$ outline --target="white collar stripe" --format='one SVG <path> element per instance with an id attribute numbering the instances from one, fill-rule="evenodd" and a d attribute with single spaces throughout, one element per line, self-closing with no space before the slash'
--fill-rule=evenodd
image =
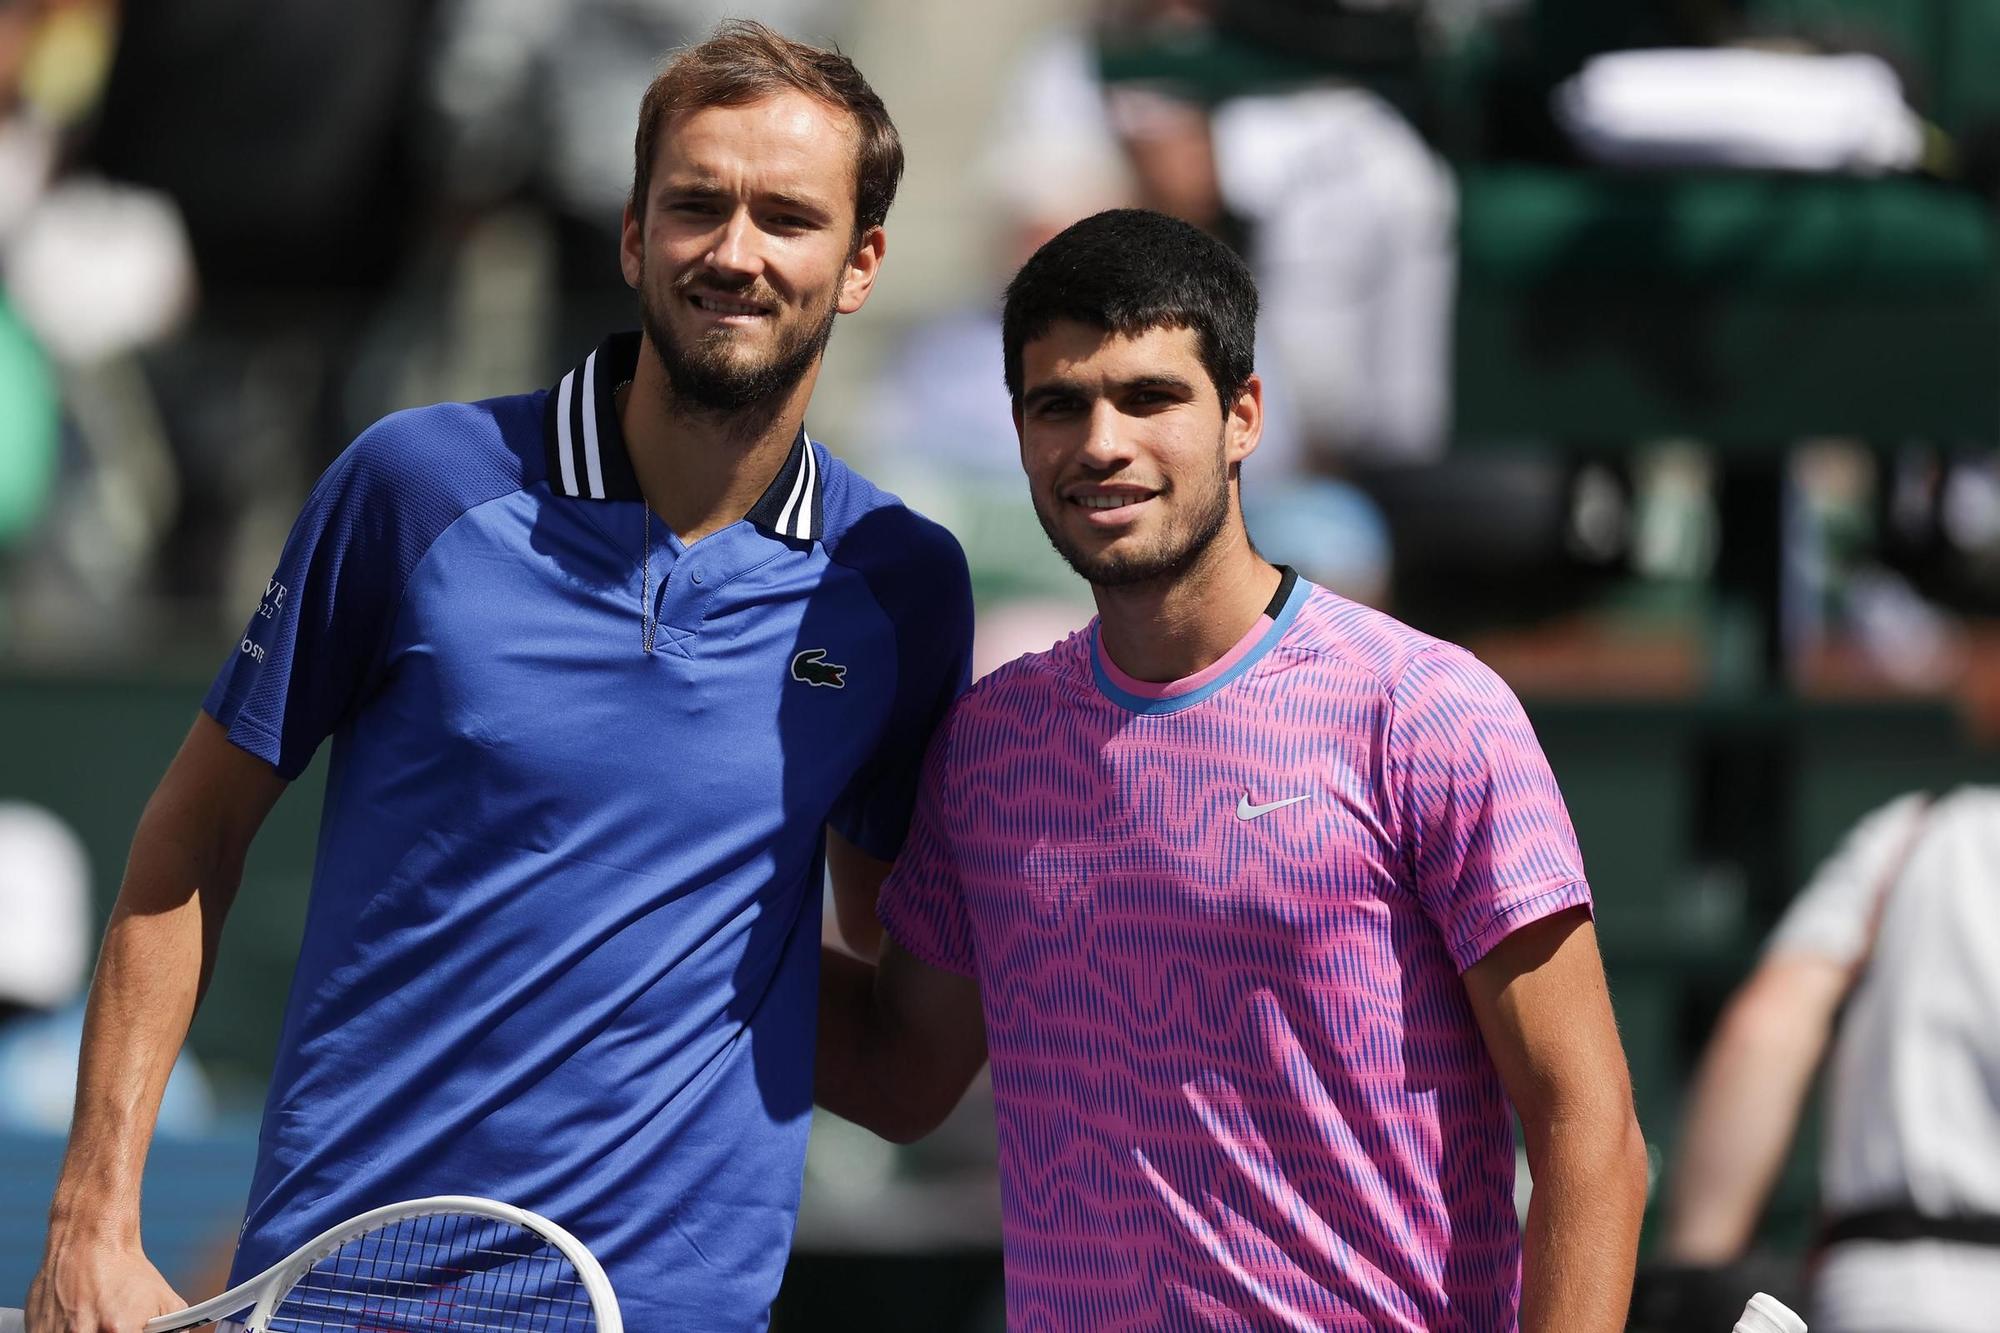
<path id="1" fill-rule="evenodd" d="M 813 500 L 817 493 L 818 483 L 816 454 L 809 436 L 804 436 L 804 465 L 808 472 L 808 478 L 798 515 L 798 537 L 805 541 L 813 538 L 812 523 L 814 508 Z"/>
<path id="2" fill-rule="evenodd" d="M 610 385 L 627 382 L 635 375 L 644 342 L 641 333 L 613 334 L 559 379 L 545 397 L 543 438 L 545 474 L 551 491 L 573 499 L 644 503 Z M 827 469 L 814 442 L 800 426 L 781 468 L 744 516 L 762 532 L 791 541 L 818 541 L 826 526 L 824 510 Z"/>
<path id="3" fill-rule="evenodd" d="M 575 372 L 571 371 L 562 378 L 559 390 L 556 417 L 558 436 L 558 453 L 565 493 L 571 496 L 579 495 L 575 470 L 574 449 L 570 420 L 572 396 Z"/>
<path id="4" fill-rule="evenodd" d="M 808 494 L 810 483 L 810 460 L 812 452 L 809 441 L 805 448 L 806 461 L 803 461 L 787 500 L 778 517 L 777 530 L 781 535 L 803 536 L 792 531 L 792 520 L 794 513 L 801 505 L 802 499 Z"/>
<path id="5" fill-rule="evenodd" d="M 598 403 L 595 387 L 595 372 L 598 352 L 593 351 L 585 362 L 583 387 L 583 420 L 586 468 L 591 497 L 597 499 L 605 499 L 605 493 L 598 433 Z"/>

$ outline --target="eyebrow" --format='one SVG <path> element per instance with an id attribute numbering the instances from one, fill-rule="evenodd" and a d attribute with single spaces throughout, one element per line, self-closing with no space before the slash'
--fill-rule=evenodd
<path id="1" fill-rule="evenodd" d="M 729 193 L 718 181 L 708 178 L 689 178 L 677 181 L 669 179 L 662 182 L 659 193 L 670 198 L 709 200 L 728 197 Z M 820 219 L 832 217 L 831 211 L 825 203 L 806 196 L 780 191 L 763 193 L 757 196 L 760 202 L 783 209 L 811 214 Z"/>
<path id="2" fill-rule="evenodd" d="M 833 215 L 827 205 L 810 197 L 783 192 L 772 192 L 760 196 L 763 200 L 780 208 L 814 215 L 823 218 L 829 218 Z"/>
<path id="3" fill-rule="evenodd" d="M 1186 396 L 1193 396 L 1194 386 L 1187 378 L 1167 373 L 1153 373 L 1115 381 L 1106 386 L 1107 392 L 1113 396 L 1146 389 L 1164 389 Z M 1038 384 L 1023 395 L 1023 410 L 1039 406 L 1051 400 L 1067 397 L 1087 398 L 1093 395 L 1080 381 L 1068 378 L 1056 378 Z"/>
<path id="4" fill-rule="evenodd" d="M 1152 388 L 1167 389 L 1190 395 L 1194 392 L 1194 384 L 1181 376 L 1163 373 L 1155 373 L 1121 381 L 1113 385 L 1114 390 L 1124 392 Z"/>
<path id="5" fill-rule="evenodd" d="M 1080 382 L 1068 379 L 1053 379 L 1041 383 L 1024 393 L 1022 401 L 1024 410 L 1038 407 L 1050 401 L 1068 397 L 1080 398 L 1086 396 L 1085 391 Z"/>

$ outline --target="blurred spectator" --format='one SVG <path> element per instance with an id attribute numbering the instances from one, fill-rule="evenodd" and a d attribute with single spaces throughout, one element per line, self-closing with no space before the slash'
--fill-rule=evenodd
<path id="1" fill-rule="evenodd" d="M 0 981 L 0 1129 L 66 1132 L 74 1098 L 84 1015 L 82 999 L 91 946 L 89 867 L 81 842 L 61 819 L 38 805 L 0 801 Z M 209 1086 L 190 1056 L 182 1054 L 169 1079 L 158 1128 L 166 1135 L 196 1133 L 207 1127 L 213 1116 Z"/>
<path id="2" fill-rule="evenodd" d="M 1375 95 L 1355 88 L 1313 87 L 1227 99 L 1201 117 L 1191 105 L 1141 89 L 1114 90 L 1112 107 L 1150 203 L 1226 236 L 1234 226 L 1266 300 L 1259 330 L 1271 379 L 1288 393 L 1307 446 L 1317 458 L 1351 464 L 1408 463 L 1435 459 L 1444 449 L 1447 427 L 1451 301 L 1455 270 L 1456 189 L 1449 172 L 1401 117 Z"/>
<path id="3" fill-rule="evenodd" d="M 1091 45 L 1083 32 L 1065 26 L 1033 42 L 1004 85 L 994 127 L 973 174 L 990 226 L 991 265 L 979 300 L 917 321 L 888 353 L 864 399 L 869 405 L 858 438 L 882 483 L 952 530 L 966 551 L 980 600 L 975 669 L 980 674 L 1027 651 L 1043 650 L 1089 620 L 1089 599 L 1077 596 L 1075 579 L 1049 546 L 1024 496 L 1010 402 L 1002 375 L 999 293 L 1015 270 L 1045 241 L 1082 216 L 1135 201 L 1132 177 L 1105 120 Z"/>
<path id="4" fill-rule="evenodd" d="M 52 552 L 71 579 L 99 592 L 124 592 L 153 547 L 176 501 L 171 462 L 147 420 L 129 354 L 173 329 L 192 302 L 192 271 L 184 233 L 170 201 L 148 190 L 111 184 L 71 169 L 68 157 L 79 125 L 96 104 L 110 60 L 117 12 L 110 0 L 8 0 L 0 5 L 0 263 L 4 263 L 5 295 L 0 304 L 0 440 L 0 542 L 37 527 L 34 553 Z M 68 471 L 56 488 L 59 451 Z"/>
<path id="5" fill-rule="evenodd" d="M 1854 441 L 1807 441 L 1794 448 L 1787 473 L 1784 538 L 1786 584 L 1783 600 L 1787 645 L 1801 664 L 1802 681 L 1855 679 L 1884 682 L 1900 690 L 1946 692 L 1965 674 L 1970 648 L 1964 626 L 1904 571 L 1884 561 L 1899 554 L 1897 539 L 1905 533 L 1891 499 L 1887 541 L 1876 512 L 1883 504 L 1875 454 Z M 1904 446 L 1899 463 L 1921 463 L 1926 452 L 1921 446 Z"/>
<path id="6" fill-rule="evenodd" d="M 0 441 L 6 442 L 0 449 L 0 552 L 29 532 L 41 517 L 54 476 L 56 460 L 57 414 L 54 386 L 40 348 L 0 296 Z"/>
<path id="7" fill-rule="evenodd" d="M 112 179 L 169 195 L 185 219 L 202 292 L 196 321 L 186 334 L 146 358 L 146 387 L 179 471 L 182 500 L 158 557 L 147 566 L 169 596 L 202 599 L 260 584 L 270 549 L 284 532 L 306 482 L 383 403 L 346 401 L 350 369 L 385 293 L 403 266 L 426 198 L 413 166 L 414 120 L 433 0 L 177 0 L 127 5 L 105 94 L 88 149 L 88 165 Z"/>
<path id="8" fill-rule="evenodd" d="M 41 514 L 55 469 L 57 416 L 54 390 L 45 358 L 5 297 L 0 293 L 0 550 L 29 530 Z M 53 156 L 53 138 L 25 99 L 24 87 L 41 7 L 26 0 L 0 0 L 0 246 L 4 246 L 43 192 Z"/>
<path id="9" fill-rule="evenodd" d="M 1919 444 L 1906 446 L 1896 454 L 1892 479 L 1878 493 L 1882 559 L 1907 578 L 1924 596 L 1957 610 L 1984 616 L 2000 615 L 2000 458 L 1991 447 L 1976 444 L 1944 450 Z"/>
<path id="10" fill-rule="evenodd" d="M 1144 202 L 1236 242 L 1257 276 L 1265 304 L 1259 331 L 1265 378 L 1291 401 L 1305 447 L 1320 461 L 1367 465 L 1431 460 L 1443 451 L 1447 429 L 1451 304 L 1456 262 L 1456 185 L 1448 170 L 1398 112 L 1372 92 L 1327 78 L 1307 85 L 1186 88 L 1171 73 L 1157 81 L 1132 77 L 1108 88 L 1109 119 L 1131 158 Z M 1200 6 L 1179 1 L 1145 6 L 1108 39 L 1127 52 L 1125 64 L 1143 70 L 1128 54 L 1146 36 L 1161 46 L 1163 63 L 1201 28 Z"/>
<path id="11" fill-rule="evenodd" d="M 1456 482 L 1436 472 L 1449 438 L 1452 314 L 1456 269 L 1457 191 L 1454 176 L 1399 112 L 1375 92 L 1340 80 L 1342 39 L 1400 23 L 1461 24 L 1473 9 L 1422 6 L 1305 6 L 1289 17 L 1266 6 L 1137 0 L 1101 31 L 1106 69 L 1119 72 L 1106 91 L 1109 122 L 1132 163 L 1142 199 L 1235 243 L 1250 264 L 1263 295 L 1258 362 L 1267 390 L 1264 486 L 1291 489 L 1272 469 L 1339 473 L 1357 486 L 1339 495 L 1331 482 L 1316 492 L 1352 529 L 1338 565 L 1323 568 L 1332 588 L 1380 604 L 1393 600 L 1401 613 L 1423 615 L 1427 587 L 1448 585 L 1454 602 L 1464 600 L 1463 570 L 1425 575 L 1442 526 L 1485 543 L 1476 566 L 1499 568 L 1487 558 L 1495 541 L 1517 549 L 1544 514 L 1482 504 L 1472 525 L 1457 511 L 1441 521 L 1440 486 L 1494 495 L 1490 466 Z M 1325 547 L 1287 545 L 1286 535 L 1310 532 L 1299 516 L 1313 500 L 1273 495 L 1291 513 L 1279 527 L 1252 529 L 1265 554 L 1305 569 L 1327 554 Z M 1202 87 L 1181 50 L 1219 35 L 1242 74 Z M 1320 42 L 1310 50 L 1257 43 L 1278 30 Z M 1146 77 L 1148 41 L 1158 53 L 1162 75 Z M 1260 496 L 1246 490 L 1246 514 L 1259 523 Z M 1324 75 L 1302 83 L 1299 74 L 1315 61 Z"/>
<path id="12" fill-rule="evenodd" d="M 1864 817 L 1792 905 L 1768 942 L 1763 960 L 1727 1007 L 1696 1076 L 1669 1195 L 1662 1254 L 1668 1262 L 1695 1267 L 1727 1265 L 1743 1255 L 1793 1134 L 1816 1069 L 1830 1050 L 1820 1171 L 1821 1226 L 1812 1277 L 1811 1324 L 1816 1333 L 1947 1333 L 1991 1328 L 2000 1305 L 2000 788 L 1964 787 L 1937 798 L 1908 794 Z"/>
<path id="13" fill-rule="evenodd" d="M 170 5 L 128 5 L 89 156 L 111 178 L 161 188 L 177 201 L 189 227 L 208 302 L 245 300 L 259 288 L 275 288 L 275 301 L 377 287 L 395 273 L 418 185 L 402 170 L 417 76 L 429 32 L 427 0 L 290 0 L 281 6 L 246 0 L 180 0 Z"/>
<path id="14" fill-rule="evenodd" d="M 940 311 L 911 330 L 889 357 L 883 375 L 869 395 L 873 409 L 865 435 L 869 449 L 889 462 L 939 477 L 1001 483 L 1010 501 L 1018 502 L 1019 459 L 1001 367 L 999 293 L 1013 273 L 1042 243 L 1082 216 L 1138 201 L 1131 175 L 1106 122 L 1091 48 L 1082 32 L 1060 27 L 1032 45 L 1004 85 L 994 128 L 972 174 L 989 222 L 992 257 L 981 297 L 963 309 Z M 1065 569 L 1057 582 L 1074 582 Z"/>

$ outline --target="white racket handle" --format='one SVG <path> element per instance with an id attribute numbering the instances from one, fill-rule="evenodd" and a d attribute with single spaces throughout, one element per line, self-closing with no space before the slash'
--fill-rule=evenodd
<path id="1" fill-rule="evenodd" d="M 1806 1333 L 1807 1326 L 1805 1321 L 1781 1302 L 1766 1293 L 1758 1292 L 1750 1300 L 1735 1327 L 1734 1333 Z"/>

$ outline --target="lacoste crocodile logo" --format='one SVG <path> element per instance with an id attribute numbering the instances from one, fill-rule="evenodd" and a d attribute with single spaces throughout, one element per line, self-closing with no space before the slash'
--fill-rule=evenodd
<path id="1" fill-rule="evenodd" d="M 844 688 L 844 677 L 848 668 L 844 665 L 824 661 L 827 651 L 823 647 L 800 652 L 792 660 L 790 669 L 792 678 L 814 686 Z"/>

